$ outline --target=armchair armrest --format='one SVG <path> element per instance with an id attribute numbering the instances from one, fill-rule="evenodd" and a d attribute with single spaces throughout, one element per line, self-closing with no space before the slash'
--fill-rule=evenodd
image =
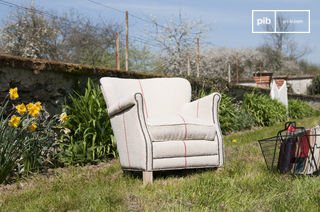
<path id="1" fill-rule="evenodd" d="M 118 114 L 123 112 L 125 110 L 135 105 L 136 103 L 136 101 L 134 95 L 129 95 L 131 96 L 128 96 L 119 100 L 118 102 L 112 105 L 108 108 L 108 111 L 109 117 L 112 117 Z"/>
<path id="2" fill-rule="evenodd" d="M 187 116 L 190 116 L 195 117 L 207 122 L 208 123 L 210 123 L 215 126 L 216 131 L 216 135 L 214 141 L 218 142 L 219 156 L 219 166 L 222 166 L 224 162 L 224 146 L 222 134 L 219 122 L 218 117 L 219 104 L 221 99 L 221 95 L 218 93 L 213 93 L 209 95 L 189 103 L 185 104 L 182 109 L 182 113 Z"/>
<path id="3" fill-rule="evenodd" d="M 144 117 L 143 106 L 143 98 L 141 93 L 132 93 L 132 94 L 124 98 L 118 100 L 108 107 L 108 112 L 110 119 L 114 135 L 116 139 L 118 152 L 120 157 L 120 162 L 123 168 L 129 170 L 136 169 L 145 170 L 149 171 L 152 170 L 152 146 Z"/>
<path id="4" fill-rule="evenodd" d="M 219 104 L 221 97 L 222 96 L 218 93 L 213 93 L 211 94 L 191 102 L 184 105 L 182 111 L 183 114 L 201 119 L 208 122 L 208 123 L 217 124 L 218 122 L 218 114 Z"/>

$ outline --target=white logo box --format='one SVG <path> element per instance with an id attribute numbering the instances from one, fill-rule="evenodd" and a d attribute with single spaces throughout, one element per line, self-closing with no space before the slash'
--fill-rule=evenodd
<path id="1" fill-rule="evenodd" d="M 252 33 L 309 33 L 311 32 L 310 27 L 311 22 L 310 19 L 310 10 L 252 10 Z M 291 16 L 291 18 L 285 21 L 289 22 L 290 24 L 294 26 L 295 25 L 301 27 L 299 28 L 304 28 L 303 30 L 283 31 L 278 31 L 277 28 L 277 16 L 280 14 L 286 18 L 285 14 L 286 15 Z M 264 27 L 269 24 L 273 24 L 273 31 L 267 31 Z M 296 20 L 294 17 L 294 15 L 298 17 Z M 300 16 L 305 16 L 303 17 L 299 17 Z"/>

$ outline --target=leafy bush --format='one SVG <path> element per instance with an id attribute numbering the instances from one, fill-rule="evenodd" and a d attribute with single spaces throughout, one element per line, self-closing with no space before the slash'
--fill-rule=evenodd
<path id="1" fill-rule="evenodd" d="M 237 131 L 238 131 L 246 129 L 250 129 L 256 125 L 255 123 L 255 119 L 253 115 L 252 114 L 247 112 L 243 107 L 239 106 L 237 111 L 238 113 L 238 115 L 236 121 L 238 124 L 238 128 L 234 130 Z"/>
<path id="2" fill-rule="evenodd" d="M 52 153 L 55 135 L 53 128 L 57 120 L 56 117 L 50 118 L 49 114 L 43 109 L 40 102 L 34 103 L 30 103 L 26 105 L 23 103 L 18 104 L 17 98 L 19 97 L 17 88 L 11 89 L 9 96 L 11 100 L 10 102 L 7 96 L 4 102 L 0 107 L 0 183 L 6 182 L 15 174 L 17 175 L 22 174 L 27 174 L 33 171 L 41 169 L 46 163 L 51 163 Z M 12 109 L 8 108 L 11 101 L 16 104 Z"/>
<path id="3" fill-rule="evenodd" d="M 312 107 L 305 102 L 300 100 L 289 100 L 288 107 L 289 113 L 289 117 L 295 119 L 307 117 L 311 116 L 316 113 L 318 113 Z"/>
<path id="4" fill-rule="evenodd" d="M 320 75 L 319 75 L 315 77 L 312 81 L 311 85 L 308 86 L 307 90 L 308 94 L 312 95 L 316 95 L 320 94 Z"/>
<path id="5" fill-rule="evenodd" d="M 253 127 L 255 124 L 254 118 L 253 118 L 252 114 L 247 113 L 241 106 L 240 104 L 234 103 L 234 99 L 226 94 L 222 94 L 222 97 L 219 109 L 219 120 L 220 124 L 223 134 L 225 134 L 245 129 L 249 129 Z"/>
<path id="6" fill-rule="evenodd" d="M 66 105 L 64 109 L 68 115 L 68 118 L 64 117 L 65 121 L 64 126 L 64 134 L 62 137 L 60 142 L 61 152 L 59 157 L 62 162 L 68 164 L 78 164 L 82 165 L 88 163 L 92 163 L 111 157 L 116 157 L 116 147 L 114 139 L 111 138 L 112 131 L 106 108 L 106 105 L 101 91 L 98 85 L 96 85 L 89 79 L 87 83 L 87 86 L 83 95 L 77 92 L 73 92 L 70 96 L 71 104 Z"/>
<path id="7" fill-rule="evenodd" d="M 247 113 L 241 106 L 241 105 L 236 103 L 234 98 L 231 97 L 226 94 L 222 93 L 219 109 L 219 120 L 221 129 L 223 134 L 227 134 L 233 132 L 245 129 L 249 129 L 253 127 L 255 123 L 254 119 L 251 114 Z M 201 89 L 197 91 L 196 95 L 196 99 L 199 98 L 203 97 L 212 93 L 214 89 L 211 89 L 209 92 L 204 90 L 205 89 Z"/>
<path id="8" fill-rule="evenodd" d="M 256 125 L 261 126 L 269 126 L 274 124 L 278 122 L 284 121 L 288 118 L 287 117 L 286 107 L 282 104 L 276 100 L 272 100 L 269 96 L 260 94 L 256 94 L 254 92 L 250 93 L 246 93 L 244 96 L 243 106 L 246 111 L 254 116 L 255 121 Z"/>
<path id="9" fill-rule="evenodd" d="M 234 131 L 238 129 L 238 122 L 237 124 L 238 116 L 237 109 L 235 105 L 232 103 L 233 99 L 230 97 L 224 94 L 223 93 L 221 100 L 219 110 L 219 120 L 222 132 L 225 134 L 229 132 L 230 132 Z"/>

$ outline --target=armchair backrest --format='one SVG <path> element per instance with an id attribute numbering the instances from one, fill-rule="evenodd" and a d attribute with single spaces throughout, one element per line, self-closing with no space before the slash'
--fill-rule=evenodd
<path id="1" fill-rule="evenodd" d="M 143 97 L 144 105 L 144 111 L 146 118 L 166 114 L 173 114 L 178 112 L 185 103 L 190 102 L 191 98 L 191 86 L 189 82 L 185 79 L 181 78 L 166 78 L 136 79 L 126 79 L 109 77 L 103 77 L 100 81 L 102 85 L 103 92 L 106 99 L 107 105 L 109 107 L 115 104 L 120 100 L 136 93 L 141 93 Z"/>

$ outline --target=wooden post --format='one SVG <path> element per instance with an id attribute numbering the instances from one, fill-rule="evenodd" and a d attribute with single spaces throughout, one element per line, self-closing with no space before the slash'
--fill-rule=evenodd
<path id="1" fill-rule="evenodd" d="M 190 58 L 188 54 L 187 61 L 187 75 L 190 76 Z"/>
<path id="2" fill-rule="evenodd" d="M 237 85 L 239 82 L 239 69 L 237 65 L 236 70 Z"/>
<path id="3" fill-rule="evenodd" d="M 196 42 L 197 48 L 197 77 L 201 76 L 200 75 L 200 45 L 199 38 L 197 38 L 197 44 Z"/>
<path id="4" fill-rule="evenodd" d="M 126 11 L 125 14 L 126 30 L 126 43 L 125 58 L 125 70 L 128 71 L 128 67 L 129 53 L 129 42 L 128 27 L 129 27 L 128 24 L 128 11 Z"/>
<path id="5" fill-rule="evenodd" d="M 120 41 L 119 34 L 120 33 L 116 32 L 116 69 L 119 70 L 120 70 Z"/>
<path id="6" fill-rule="evenodd" d="M 153 172 L 151 171 L 143 171 L 143 185 L 152 184 L 153 184 Z"/>
<path id="7" fill-rule="evenodd" d="M 228 63 L 228 82 L 231 83 L 231 70 L 230 63 Z"/>

